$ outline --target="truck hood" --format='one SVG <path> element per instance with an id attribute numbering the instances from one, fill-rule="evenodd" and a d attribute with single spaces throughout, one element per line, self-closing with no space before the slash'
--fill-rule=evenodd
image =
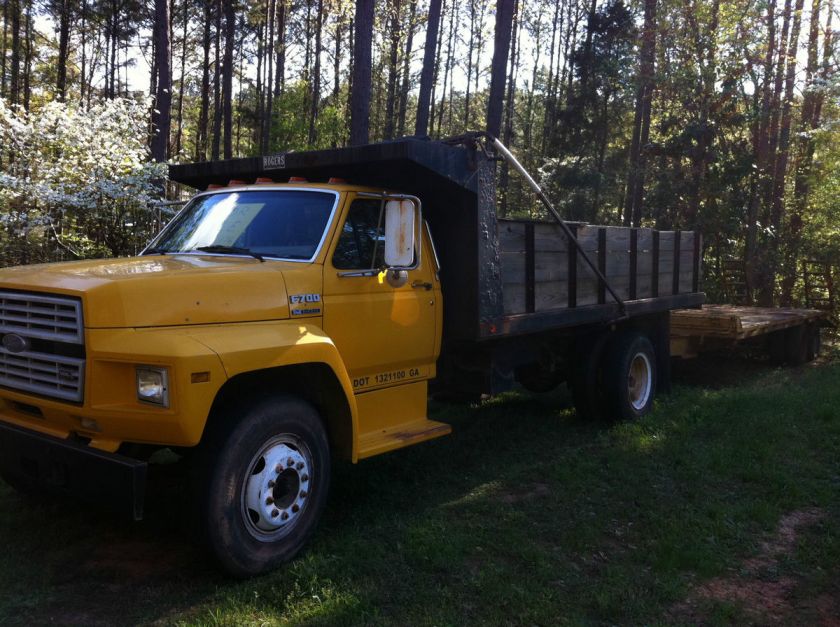
<path id="1" fill-rule="evenodd" d="M 0 288 L 63 294 L 82 297 L 85 327 L 92 328 L 144 327 L 285 319 L 289 317 L 289 308 L 283 272 L 299 270 L 302 264 L 276 261 L 261 262 L 251 258 L 189 254 L 185 255 L 162 255 L 35 265 L 0 269 Z"/>

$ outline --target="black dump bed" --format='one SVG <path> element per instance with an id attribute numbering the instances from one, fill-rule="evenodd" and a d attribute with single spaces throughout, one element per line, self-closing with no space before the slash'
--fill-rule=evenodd
<path id="1" fill-rule="evenodd" d="M 420 198 L 440 257 L 444 302 L 444 338 L 450 341 L 474 341 L 515 334 L 536 333 L 604 322 L 620 317 L 621 309 L 556 224 L 496 219 L 496 159 L 480 148 L 409 138 L 385 143 L 318 151 L 296 152 L 230 160 L 170 166 L 170 179 L 203 191 L 209 184 L 225 185 L 232 180 L 252 182 L 261 177 L 284 183 L 290 176 L 302 176 L 315 183 L 337 177 L 353 183 L 412 194 Z M 572 225 L 584 250 L 624 302 L 626 315 L 632 316 L 700 305 L 701 237 L 693 232 Z"/>

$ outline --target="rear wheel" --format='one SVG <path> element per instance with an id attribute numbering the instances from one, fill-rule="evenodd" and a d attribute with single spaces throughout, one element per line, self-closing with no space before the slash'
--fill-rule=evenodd
<path id="1" fill-rule="evenodd" d="M 816 359 L 819 355 L 821 351 L 821 334 L 820 327 L 813 325 L 808 325 L 806 332 L 806 361 L 810 362 Z"/>
<path id="2" fill-rule="evenodd" d="M 260 574 L 292 559 L 301 551 L 313 534 L 325 506 L 329 486 L 330 458 L 327 437 L 318 413 L 311 405 L 299 399 L 288 397 L 273 397 L 257 403 L 226 431 L 220 431 L 212 442 L 196 477 L 205 536 L 221 565 L 232 575 L 244 577 Z"/>
<path id="3" fill-rule="evenodd" d="M 806 330 L 806 326 L 800 325 L 801 326 L 791 327 L 785 331 L 785 355 L 787 363 L 795 366 L 800 365 L 808 361 L 809 343 L 809 335 Z"/>
<path id="4" fill-rule="evenodd" d="M 604 415 L 611 420 L 633 420 L 646 415 L 652 408 L 657 382 L 656 355 L 652 344 L 646 335 L 636 332 L 626 332 L 617 336 L 608 348 L 603 373 L 604 394 L 606 402 Z"/>

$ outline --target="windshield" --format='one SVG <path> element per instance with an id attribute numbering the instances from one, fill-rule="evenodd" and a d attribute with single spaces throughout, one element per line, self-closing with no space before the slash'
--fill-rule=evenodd
<path id="1" fill-rule="evenodd" d="M 198 197 L 188 205 L 147 249 L 147 253 L 174 253 L 203 252 L 241 254 L 297 260 L 311 260 L 315 255 L 323 238 L 328 221 L 337 200 L 336 194 L 322 191 L 292 190 L 255 190 L 211 194 Z"/>

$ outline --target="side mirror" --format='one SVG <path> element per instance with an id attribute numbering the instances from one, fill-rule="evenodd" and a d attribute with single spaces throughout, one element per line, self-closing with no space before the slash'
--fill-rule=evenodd
<path id="1" fill-rule="evenodd" d="M 409 268 L 414 263 L 415 249 L 415 228 L 417 220 L 417 206 L 410 200 L 390 200 L 386 202 L 385 213 L 385 239 L 384 260 L 387 268 Z"/>

